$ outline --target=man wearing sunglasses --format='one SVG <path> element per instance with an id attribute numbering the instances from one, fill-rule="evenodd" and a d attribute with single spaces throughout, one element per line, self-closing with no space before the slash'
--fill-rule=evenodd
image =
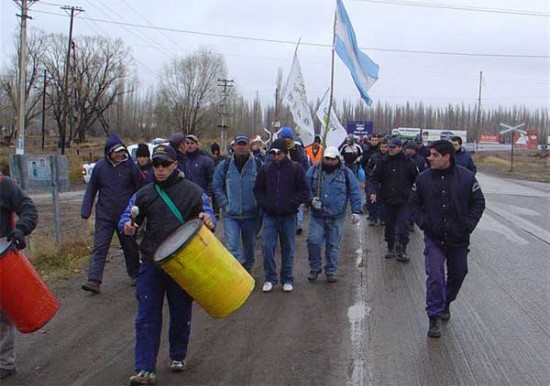
<path id="1" fill-rule="evenodd" d="M 97 294 L 101 292 L 100 287 L 109 248 L 114 233 L 116 233 L 123 251 L 127 272 L 133 286 L 139 273 L 139 251 L 135 238 L 128 237 L 118 231 L 117 227 L 119 218 L 124 211 L 130 198 L 143 185 L 143 178 L 138 167 L 128 155 L 127 149 L 117 135 L 112 135 L 105 143 L 105 158 L 96 163 L 85 193 L 81 210 L 81 219 L 88 219 L 91 214 L 96 195 L 99 196 L 96 205 L 94 240 L 88 274 L 88 281 L 82 286 L 83 290 Z"/>
<path id="2" fill-rule="evenodd" d="M 127 235 L 134 235 L 140 224 L 146 223 L 143 241 L 140 246 L 142 263 L 137 283 L 136 296 L 138 303 L 135 325 L 136 331 L 135 366 L 136 374 L 130 377 L 130 385 L 150 385 L 156 382 L 156 361 L 160 343 L 162 324 L 162 310 L 165 296 L 167 297 L 170 315 L 169 348 L 171 362 L 170 367 L 171 372 L 182 372 L 186 366 L 185 360 L 187 353 L 189 340 L 193 299 L 167 274 L 154 264 L 153 257 L 155 251 L 169 235 L 182 225 L 180 220 L 164 200 L 159 197 L 159 189 L 167 195 L 183 219 L 199 218 L 212 230 L 216 224 L 212 209 L 205 210 L 202 189 L 190 181 L 179 171 L 176 152 L 171 146 L 158 145 L 154 150 L 152 158 L 154 177 L 153 183 L 147 184 L 133 197 L 120 220 L 119 227 Z M 134 220 L 129 220 L 132 205 L 139 207 L 138 214 Z"/>
<path id="3" fill-rule="evenodd" d="M 282 264 L 280 279 L 283 285 L 283 291 L 290 293 L 293 289 L 293 271 L 296 233 L 296 216 L 299 206 L 308 201 L 308 192 L 307 183 L 302 165 L 288 158 L 288 150 L 284 139 L 280 138 L 274 141 L 270 147 L 269 154 L 272 160 L 262 167 L 256 178 L 254 189 L 255 196 L 260 206 L 264 212 L 262 238 L 262 248 L 264 260 L 264 268 L 265 282 L 263 286 L 263 292 L 270 292 L 279 280 L 275 258 L 275 253 L 277 238 L 280 238 L 281 246 Z"/>

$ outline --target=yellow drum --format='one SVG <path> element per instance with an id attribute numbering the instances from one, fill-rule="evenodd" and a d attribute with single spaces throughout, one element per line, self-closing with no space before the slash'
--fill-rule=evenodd
<path id="1" fill-rule="evenodd" d="M 154 255 L 154 262 L 168 274 L 199 304 L 214 318 L 224 318 L 239 308 L 247 299 L 254 287 L 254 280 L 250 275 L 204 224 L 202 220 L 196 219 L 189 221 L 177 229 L 159 246 Z"/>

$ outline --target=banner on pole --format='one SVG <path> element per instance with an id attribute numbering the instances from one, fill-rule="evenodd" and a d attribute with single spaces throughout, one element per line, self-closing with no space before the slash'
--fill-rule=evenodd
<path id="1" fill-rule="evenodd" d="M 333 109 L 331 109 L 330 122 L 328 119 L 328 113 L 330 98 L 330 88 L 325 94 L 320 104 L 316 114 L 322 125 L 321 133 L 321 137 L 324 139 L 327 122 L 329 123 L 329 128 L 326 137 L 326 146 L 331 146 L 338 147 L 345 141 L 347 134 L 346 130 L 340 123 Z"/>
<path id="2" fill-rule="evenodd" d="M 314 128 L 313 121 L 307 101 L 307 96 L 305 88 L 305 84 L 297 54 L 295 52 L 293 63 L 286 83 L 283 97 L 283 101 L 287 104 L 292 114 L 296 127 L 295 131 L 297 136 L 301 138 L 306 146 L 314 141 Z"/>

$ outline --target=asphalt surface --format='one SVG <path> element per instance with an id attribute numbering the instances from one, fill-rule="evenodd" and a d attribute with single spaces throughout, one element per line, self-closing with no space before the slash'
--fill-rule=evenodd
<path id="1" fill-rule="evenodd" d="M 324 276 L 312 284 L 307 281 L 306 235 L 298 236 L 294 293 L 283 293 L 279 286 L 270 294 L 262 293 L 261 253 L 257 252 L 257 262 L 253 271 L 256 287 L 246 304 L 234 314 L 222 320 L 213 319 L 195 305 L 187 370 L 179 374 L 169 373 L 166 323 L 158 361 L 157 385 L 544 385 L 550 384 L 550 274 L 550 185 L 505 180 L 478 175 L 487 200 L 487 209 L 472 238 L 469 272 L 457 301 L 453 303 L 451 320 L 443 325 L 443 336 L 439 339 L 426 338 L 428 321 L 424 311 L 425 281 L 422 237 L 418 229 L 412 233 L 409 251 L 411 262 L 406 264 L 382 258 L 384 250 L 381 227 L 366 227 L 366 217 L 357 227 L 347 223 L 342 249 L 338 284 L 325 283 Z M 54 290 L 63 305 L 55 318 L 39 332 L 17 336 L 18 373 L 1 385 L 125 385 L 133 372 L 134 318 L 136 306 L 133 291 L 124 275 L 123 260 L 118 249 L 113 248 L 101 295 L 94 296 L 79 290 L 85 278 L 60 283 Z"/>

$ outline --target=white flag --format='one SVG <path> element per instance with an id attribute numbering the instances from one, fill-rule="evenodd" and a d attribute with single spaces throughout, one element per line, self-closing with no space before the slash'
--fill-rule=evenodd
<path id="1" fill-rule="evenodd" d="M 326 146 L 333 146 L 338 148 L 345 140 L 348 134 L 344 127 L 340 123 L 333 109 L 331 109 L 331 115 L 328 133 L 326 137 Z M 327 120 L 330 96 L 330 88 L 325 94 L 322 100 L 316 113 L 316 115 L 321 122 L 322 123 L 321 136 L 323 139 Z"/>
<path id="2" fill-rule="evenodd" d="M 285 91 L 283 96 L 283 100 L 289 107 L 296 125 L 295 134 L 302 139 L 305 147 L 314 141 L 314 128 L 313 121 L 309 107 L 307 103 L 307 98 L 304 81 L 297 54 L 295 54 L 293 62 L 285 87 Z"/>

